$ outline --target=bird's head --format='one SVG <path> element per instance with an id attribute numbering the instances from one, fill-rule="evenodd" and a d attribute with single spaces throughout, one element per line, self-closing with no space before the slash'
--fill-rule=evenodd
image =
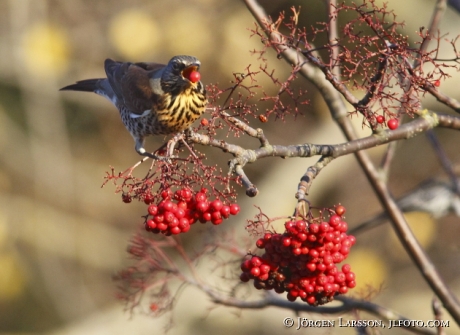
<path id="1" fill-rule="evenodd" d="M 199 71 L 198 73 L 201 64 L 199 60 L 193 56 L 181 55 L 172 58 L 167 65 L 161 77 L 161 83 L 162 89 L 166 92 L 179 93 L 192 86 L 197 84 L 200 78 Z"/>

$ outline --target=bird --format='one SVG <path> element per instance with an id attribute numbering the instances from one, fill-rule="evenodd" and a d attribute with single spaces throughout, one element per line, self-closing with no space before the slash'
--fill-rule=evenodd
<path id="1" fill-rule="evenodd" d="M 140 62 L 136 63 L 115 61 L 109 58 L 105 60 L 104 67 L 107 78 L 89 79 L 78 81 L 74 84 L 63 87 L 59 91 L 70 91 L 93 92 L 108 99 L 119 111 L 122 121 L 134 140 L 136 153 L 155 159 L 160 159 L 160 157 L 144 149 L 145 137 L 151 135 L 161 135 L 178 134 L 189 128 L 193 122 L 199 118 L 205 110 L 207 105 L 206 90 L 200 79 L 199 71 L 201 63 L 196 57 L 185 55 L 179 55 L 171 58 L 168 64 L 163 64 L 148 62 Z"/>
<path id="2" fill-rule="evenodd" d="M 396 201 L 399 208 L 404 212 L 411 212 L 416 211 L 430 213 L 434 219 L 440 218 L 452 213 L 460 218 L 460 198 L 457 194 L 452 183 L 448 183 L 438 179 L 431 178 L 422 182 L 411 191 L 397 200 Z M 361 233 L 384 223 L 389 216 L 384 212 L 360 224 L 349 231 L 352 235 Z"/>

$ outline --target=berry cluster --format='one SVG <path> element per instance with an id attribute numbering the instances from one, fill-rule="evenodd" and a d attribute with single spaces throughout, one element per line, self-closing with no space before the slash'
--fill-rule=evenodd
<path id="1" fill-rule="evenodd" d="M 153 196 L 148 196 L 144 198 L 144 203 L 149 204 L 148 211 L 148 215 L 145 222 L 145 229 L 157 234 L 160 233 L 167 235 L 174 235 L 188 231 L 191 225 L 198 221 L 205 223 L 209 221 L 216 225 L 220 224 L 231 215 L 236 215 L 240 210 L 239 205 L 235 204 L 225 205 L 221 200 L 217 199 L 209 201 L 206 194 L 208 189 L 202 189 L 194 194 L 190 189 L 185 187 L 173 193 L 170 189 L 161 192 L 161 196 L 162 200 L 157 205 L 153 204 Z"/>
<path id="2" fill-rule="evenodd" d="M 278 293 L 288 292 L 287 299 L 294 302 L 298 297 L 312 306 L 321 305 L 333 300 L 335 295 L 347 293 L 348 289 L 356 287 L 355 276 L 351 269 L 349 264 L 345 264 L 339 269 L 336 264 L 341 263 L 348 256 L 351 247 L 355 242 L 355 237 L 346 234 L 349 225 L 341 218 L 346 209 L 342 206 L 337 206 L 335 214 L 331 215 L 328 222 L 308 222 L 304 220 L 290 221 L 285 223 L 285 232 L 281 234 L 268 232 L 256 242 L 258 248 L 266 250 L 261 257 L 253 255 L 250 259 L 246 259 L 241 265 L 242 274 L 240 278 L 244 283 L 253 278 L 256 289 L 274 290 Z"/>

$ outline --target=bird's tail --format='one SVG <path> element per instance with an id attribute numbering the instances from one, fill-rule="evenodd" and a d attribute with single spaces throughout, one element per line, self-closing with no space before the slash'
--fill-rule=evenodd
<path id="1" fill-rule="evenodd" d="M 68 90 L 79 91 L 88 92 L 92 92 L 99 93 L 97 92 L 100 88 L 100 82 L 106 79 L 88 79 L 86 80 L 78 81 L 74 84 L 66 86 L 60 89 L 60 91 Z"/>

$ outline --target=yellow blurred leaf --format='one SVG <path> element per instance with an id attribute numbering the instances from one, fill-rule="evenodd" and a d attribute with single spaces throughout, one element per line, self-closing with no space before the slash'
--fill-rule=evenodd
<path id="1" fill-rule="evenodd" d="M 166 44 L 171 54 L 187 54 L 195 56 L 199 59 L 202 60 L 206 58 L 212 53 L 214 53 L 211 30 L 202 12 L 196 9 L 188 8 L 187 11 L 179 11 L 169 14 L 168 18 L 165 22 L 165 27 L 164 31 L 167 35 Z"/>
<path id="2" fill-rule="evenodd" d="M 26 67 L 31 74 L 44 77 L 60 75 L 67 69 L 69 58 L 69 44 L 67 35 L 63 30 L 46 22 L 40 22 L 27 28 L 23 36 L 22 43 L 23 56 Z"/>
<path id="3" fill-rule="evenodd" d="M 24 274 L 20 267 L 18 263 L 18 259 L 14 255 L 10 253 L 0 253 L 0 300 L 10 300 L 15 298 L 24 293 L 25 285 L 26 282 Z"/>
<path id="4" fill-rule="evenodd" d="M 128 9 L 119 13 L 110 21 L 109 30 L 109 37 L 110 41 L 120 54 L 128 60 L 146 61 L 154 52 L 159 47 L 161 39 L 161 33 L 160 29 L 154 20 L 146 13 L 137 9 Z"/>
<path id="5" fill-rule="evenodd" d="M 357 286 L 350 292 L 364 290 L 370 286 L 375 289 L 379 289 L 380 285 L 384 282 L 387 277 L 387 270 L 385 264 L 380 256 L 373 250 L 365 248 L 358 248 L 354 247 L 351 251 L 347 259 L 344 263 L 347 263 L 351 265 L 351 271 L 355 273 Z"/>
<path id="6" fill-rule="evenodd" d="M 436 222 L 433 218 L 429 213 L 421 212 L 410 212 L 404 214 L 407 221 L 418 241 L 423 248 L 427 248 L 431 246 L 435 239 L 436 235 Z M 402 246 L 393 230 L 391 230 L 389 241 L 391 251 L 393 256 L 400 259 L 403 257 L 408 258 L 407 254 Z"/>

